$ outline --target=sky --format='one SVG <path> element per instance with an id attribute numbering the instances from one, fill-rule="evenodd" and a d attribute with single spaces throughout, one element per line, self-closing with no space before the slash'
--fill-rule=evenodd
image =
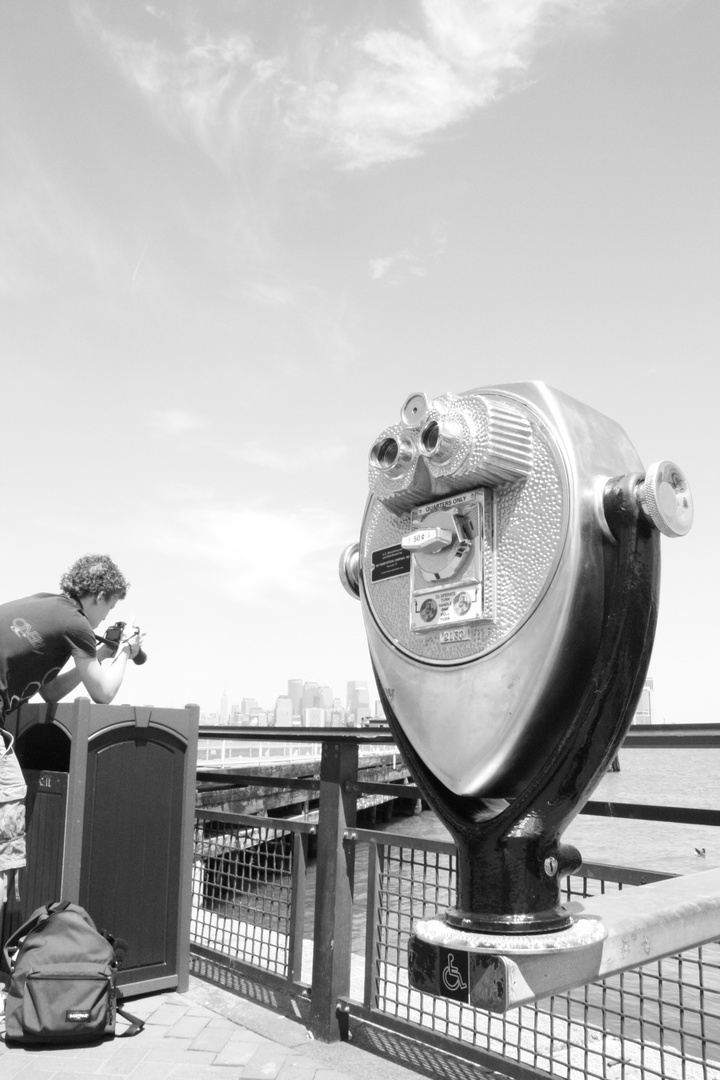
<path id="1" fill-rule="evenodd" d="M 611 417 L 625 429 L 645 465 L 669 457 L 686 472 L 696 501 L 694 529 L 684 539 L 664 539 L 660 616 L 651 667 L 657 720 L 716 722 L 718 500 L 712 447 L 718 423 L 720 328 L 720 5 L 714 0 L 209 0 L 144 3 L 134 0 L 3 0 L 0 10 L 0 324 L 5 521 L 0 591 L 3 600 L 56 589 L 63 570 L 86 552 L 109 552 L 133 585 L 116 614 L 143 627 L 148 663 L 129 671 L 116 701 L 218 711 L 222 693 L 272 706 L 291 678 L 317 681 L 344 698 L 347 680 L 372 679 L 360 607 L 338 583 L 338 556 L 359 537 L 367 494 L 367 452 L 411 392 L 442 393 L 541 379 Z"/>

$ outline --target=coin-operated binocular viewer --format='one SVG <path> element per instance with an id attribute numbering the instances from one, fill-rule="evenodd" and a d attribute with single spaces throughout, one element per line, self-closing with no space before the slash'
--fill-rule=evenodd
<path id="1" fill-rule="evenodd" d="M 578 850 L 562 841 L 562 833 L 611 764 L 631 722 L 645 681 L 656 626 L 660 564 L 660 534 L 682 536 L 690 529 L 693 512 L 690 491 L 681 469 L 666 460 L 645 469 L 627 436 L 614 421 L 541 383 L 488 387 L 430 401 L 421 393 L 411 395 L 402 407 L 399 422 L 386 428 L 372 444 L 369 461 L 369 496 L 359 541 L 341 557 L 341 580 L 350 593 L 360 598 L 378 688 L 392 732 L 420 790 L 454 837 L 458 851 L 457 907 L 444 915 L 443 927 L 456 949 L 464 934 L 512 937 L 570 932 L 576 919 L 561 901 L 560 880 L 582 863 Z M 414 954 L 424 963 L 421 941 L 411 948 L 411 980 Z"/>

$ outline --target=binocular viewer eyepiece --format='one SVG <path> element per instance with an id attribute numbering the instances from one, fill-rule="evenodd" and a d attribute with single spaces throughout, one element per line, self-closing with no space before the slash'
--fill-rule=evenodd
<path id="1" fill-rule="evenodd" d="M 645 468 L 626 434 L 614 421 L 540 382 L 491 387 L 430 399 L 413 392 L 401 407 L 399 421 L 383 430 L 370 446 L 368 470 L 369 497 L 358 543 L 350 545 L 340 559 L 340 578 L 348 593 L 360 599 L 373 667 L 388 721 L 418 786 L 457 840 L 459 853 L 458 919 L 488 929 L 502 924 L 503 932 L 546 929 L 568 921 L 559 908 L 558 879 L 580 860 L 559 841 L 560 833 L 611 763 L 631 721 L 643 686 L 654 636 L 659 585 L 659 535 L 682 536 L 692 527 L 693 499 L 681 468 L 665 460 Z"/>
<path id="2" fill-rule="evenodd" d="M 374 443 L 370 452 L 370 490 L 390 508 L 402 512 L 423 501 L 481 484 L 496 485 L 526 478 L 532 467 L 532 430 L 526 415 L 512 403 L 502 398 L 471 394 L 456 396 L 448 394 L 429 403 L 424 394 L 417 393 L 410 396 L 401 408 L 400 423 L 385 430 Z"/>

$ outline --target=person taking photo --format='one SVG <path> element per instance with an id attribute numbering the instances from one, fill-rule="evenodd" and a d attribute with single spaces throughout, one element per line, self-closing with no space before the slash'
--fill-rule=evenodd
<path id="1" fill-rule="evenodd" d="M 4 729 L 5 717 L 37 693 L 48 703 L 58 702 L 82 684 L 93 702 L 107 704 L 113 700 L 123 681 L 128 661 L 135 658 L 141 650 L 142 636 L 135 627 L 116 645 L 98 643 L 94 632 L 108 617 L 118 601 L 126 596 L 129 583 L 108 555 L 91 555 L 79 558 L 61 578 L 59 594 L 41 593 L 0 604 L 0 919 L 7 894 L 9 874 L 25 865 L 25 782 L 14 751 L 12 735 Z M 73 667 L 63 670 L 72 658 Z"/>

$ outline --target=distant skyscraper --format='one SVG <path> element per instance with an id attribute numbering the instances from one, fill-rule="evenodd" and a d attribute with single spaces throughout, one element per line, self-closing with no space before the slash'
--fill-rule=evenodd
<path id="1" fill-rule="evenodd" d="M 317 683 L 313 681 L 304 682 L 302 696 L 302 708 L 305 710 L 319 707 L 320 704 L 318 692 L 319 688 Z"/>
<path id="2" fill-rule="evenodd" d="M 370 716 L 369 694 L 366 681 L 353 681 L 347 683 L 347 707 L 348 713 L 357 723 L 364 716 Z"/>
<path id="3" fill-rule="evenodd" d="M 220 708 L 220 719 L 221 723 L 227 723 L 229 715 L 229 706 L 227 693 L 224 689 L 221 699 Z"/>
<path id="4" fill-rule="evenodd" d="M 634 724 L 646 725 L 653 723 L 652 703 L 653 685 L 653 677 L 647 677 L 640 698 L 633 721 Z"/>
<path id="5" fill-rule="evenodd" d="M 301 716 L 302 705 L 303 679 L 292 679 L 288 681 L 287 694 L 292 703 L 292 711 L 294 716 Z"/>
<path id="6" fill-rule="evenodd" d="M 281 695 L 276 699 L 275 714 L 275 722 L 276 726 L 292 726 L 293 720 L 293 703 L 289 695 Z"/>
<path id="7" fill-rule="evenodd" d="M 320 700 L 318 704 L 323 708 L 327 709 L 331 709 L 333 705 L 333 696 L 332 689 L 328 686 L 319 686 L 317 693 Z"/>

